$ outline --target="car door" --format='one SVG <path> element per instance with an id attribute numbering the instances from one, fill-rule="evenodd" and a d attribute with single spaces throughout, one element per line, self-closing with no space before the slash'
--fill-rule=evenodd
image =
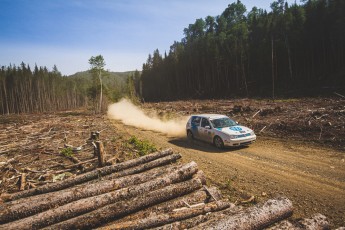
<path id="1" fill-rule="evenodd" d="M 200 131 L 199 128 L 200 130 L 201 117 L 195 116 L 193 118 L 192 116 L 191 125 L 191 130 L 193 134 L 194 138 L 199 139 L 201 139 L 200 135 Z"/>
<path id="2" fill-rule="evenodd" d="M 212 142 L 212 134 L 211 127 L 210 123 L 207 118 L 202 118 L 201 123 L 199 130 L 200 139 L 201 139 L 208 142 Z"/>

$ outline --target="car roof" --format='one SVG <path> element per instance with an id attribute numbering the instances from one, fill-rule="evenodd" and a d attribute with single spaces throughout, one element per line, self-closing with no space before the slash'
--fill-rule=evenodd
<path id="1" fill-rule="evenodd" d="M 210 119 L 214 119 L 227 117 L 226 115 L 216 114 L 197 114 L 195 115 L 191 115 L 194 117 L 196 116 Z"/>

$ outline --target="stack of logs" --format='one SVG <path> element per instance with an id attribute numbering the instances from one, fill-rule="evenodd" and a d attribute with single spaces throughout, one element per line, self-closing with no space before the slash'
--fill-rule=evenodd
<path id="1" fill-rule="evenodd" d="M 286 221 L 278 223 L 292 215 L 292 203 L 286 198 L 280 198 L 268 200 L 264 203 L 244 209 L 240 206 L 236 206 L 223 199 L 218 189 L 214 187 L 207 187 L 204 175 L 195 162 L 184 164 L 175 163 L 181 156 L 170 149 L 169 149 L 121 163 L 104 167 L 61 181 L 26 190 L 11 194 L 2 195 L 3 201 L 0 205 L 0 229 L 88 229 L 92 228 L 107 229 L 145 229 L 149 228 L 166 229 L 261 229 L 277 223 L 272 229 L 279 229 L 287 226 L 291 229 L 306 229 L 308 220 L 304 220 L 297 223 Z M 324 217 L 319 215 L 310 220 L 316 226 L 327 228 L 328 224 Z"/>

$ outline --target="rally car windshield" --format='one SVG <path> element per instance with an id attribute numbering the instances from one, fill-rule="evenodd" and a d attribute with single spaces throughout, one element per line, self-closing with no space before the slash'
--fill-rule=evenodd
<path id="1" fill-rule="evenodd" d="M 220 128 L 229 127 L 237 125 L 235 121 L 234 121 L 229 118 L 225 117 L 226 118 L 220 118 L 212 120 L 210 120 L 214 128 Z"/>

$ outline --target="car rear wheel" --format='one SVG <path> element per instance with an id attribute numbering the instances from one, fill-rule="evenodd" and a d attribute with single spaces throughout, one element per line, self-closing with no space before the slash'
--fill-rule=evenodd
<path id="1" fill-rule="evenodd" d="M 187 132 L 187 137 L 189 141 L 192 141 L 194 138 L 193 134 L 189 129 Z"/>
<path id="2" fill-rule="evenodd" d="M 224 144 L 222 140 L 219 136 L 215 136 L 214 140 L 214 144 L 217 148 L 221 149 L 224 148 Z"/>

